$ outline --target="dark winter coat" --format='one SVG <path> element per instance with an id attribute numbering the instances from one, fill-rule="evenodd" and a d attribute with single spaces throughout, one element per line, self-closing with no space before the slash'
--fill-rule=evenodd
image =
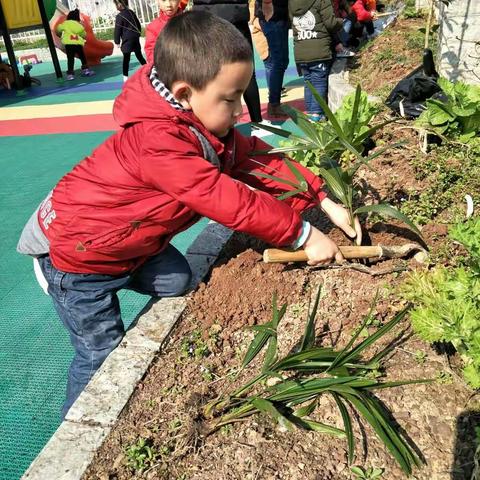
<path id="1" fill-rule="evenodd" d="M 343 23 L 342 19 L 335 17 L 334 11 L 331 0 L 289 0 L 289 11 L 292 22 L 294 37 L 294 49 L 295 61 L 298 63 L 305 63 L 319 61 L 326 61 L 332 59 L 332 35 L 338 32 L 342 27 Z"/>
<path id="2" fill-rule="evenodd" d="M 248 0 L 193 0 L 193 10 L 203 10 L 218 16 L 234 24 L 248 22 L 250 18 L 250 13 L 248 4 Z"/>
<path id="3" fill-rule="evenodd" d="M 139 20 L 135 13 L 130 9 L 121 10 L 116 17 L 114 35 L 114 43 L 118 45 L 121 41 L 121 49 L 123 53 L 131 52 L 139 48 L 139 40 L 141 33 L 141 25 Z"/>
<path id="4" fill-rule="evenodd" d="M 273 6 L 274 12 L 272 17 L 269 21 L 279 21 L 283 20 L 287 21 L 289 20 L 288 9 L 288 0 L 273 0 Z M 256 0 L 255 5 L 255 16 L 261 20 L 264 20 L 264 17 L 262 9 L 262 0 Z"/>

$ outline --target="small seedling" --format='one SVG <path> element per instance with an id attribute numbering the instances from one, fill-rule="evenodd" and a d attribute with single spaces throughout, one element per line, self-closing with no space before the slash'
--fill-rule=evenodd
<path id="1" fill-rule="evenodd" d="M 437 373 L 436 378 L 437 383 L 444 385 L 451 384 L 453 383 L 453 378 L 452 374 L 446 371 L 442 370 Z"/>
<path id="2" fill-rule="evenodd" d="M 353 474 L 355 480 L 377 480 L 382 478 L 385 469 L 371 467 L 365 468 L 358 466 L 351 467 L 351 471 Z"/>
<path id="3" fill-rule="evenodd" d="M 157 454 L 149 444 L 147 440 L 143 438 L 139 438 L 137 442 L 127 447 L 125 451 L 126 455 L 126 465 L 130 468 L 136 472 L 141 472 L 147 468 L 152 466 L 155 462 Z"/>
<path id="4" fill-rule="evenodd" d="M 421 350 L 416 350 L 415 353 L 415 359 L 418 364 L 424 364 L 427 358 L 427 353 Z"/>
<path id="5" fill-rule="evenodd" d="M 178 430 L 182 425 L 182 421 L 180 419 L 176 418 L 169 422 L 169 430 L 172 431 Z"/>
<path id="6" fill-rule="evenodd" d="M 157 401 L 154 399 L 150 399 L 146 401 L 145 404 L 148 409 L 152 409 L 156 407 L 157 405 Z"/>
<path id="7" fill-rule="evenodd" d="M 225 436 L 229 436 L 232 433 L 233 429 L 232 425 L 230 424 L 225 424 L 227 425 L 223 425 L 220 429 L 220 433 Z"/>
<path id="8" fill-rule="evenodd" d="M 193 358 L 198 359 L 203 358 L 209 355 L 210 351 L 207 345 L 202 338 L 201 330 L 195 330 L 190 333 L 190 335 L 182 340 L 180 348 L 181 350 L 181 359 L 189 358 Z"/>
<path id="9" fill-rule="evenodd" d="M 205 381 L 209 382 L 213 381 L 214 377 L 213 369 L 211 366 L 205 365 L 206 366 L 202 365 L 200 367 L 200 372 L 201 370 L 202 377 Z"/>

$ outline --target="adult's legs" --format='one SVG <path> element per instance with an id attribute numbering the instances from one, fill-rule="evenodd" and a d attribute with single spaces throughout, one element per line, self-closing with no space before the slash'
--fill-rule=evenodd
<path id="1" fill-rule="evenodd" d="M 289 62 L 288 47 L 288 21 L 280 20 L 278 21 L 260 21 L 261 28 L 267 39 L 269 51 L 269 56 L 264 62 L 267 74 L 267 80 L 269 91 L 269 103 L 275 105 L 280 105 L 281 92 L 283 84 L 284 74 Z"/>
<path id="2" fill-rule="evenodd" d="M 128 76 L 131 53 L 132 52 L 123 52 L 123 66 L 122 68 L 124 77 L 126 77 Z"/>
<path id="3" fill-rule="evenodd" d="M 328 95 L 328 78 L 331 65 L 331 61 L 327 61 L 323 62 L 301 63 L 300 66 L 305 83 L 305 104 L 307 113 L 321 119 L 325 117 L 324 111 L 316 101 L 312 93 L 306 84 L 308 80 L 317 91 L 321 97 L 327 101 Z"/>
<path id="4" fill-rule="evenodd" d="M 262 117 L 261 110 L 260 99 L 257 81 L 256 82 L 255 68 L 254 68 L 252 77 L 243 97 L 247 106 L 249 112 L 250 118 L 252 122 L 262 122 Z M 250 31 L 248 22 L 241 22 L 237 23 L 234 23 L 234 26 L 242 33 L 249 43 L 251 47 L 253 53 L 253 45 Z"/>

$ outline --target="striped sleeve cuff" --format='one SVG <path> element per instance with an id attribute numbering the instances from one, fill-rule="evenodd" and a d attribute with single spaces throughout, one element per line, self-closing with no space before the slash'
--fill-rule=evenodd
<path id="1" fill-rule="evenodd" d="M 302 230 L 298 238 L 297 239 L 291 246 L 294 250 L 296 250 L 303 246 L 307 239 L 310 233 L 311 229 L 311 225 L 308 221 L 303 221 L 302 226 Z"/>

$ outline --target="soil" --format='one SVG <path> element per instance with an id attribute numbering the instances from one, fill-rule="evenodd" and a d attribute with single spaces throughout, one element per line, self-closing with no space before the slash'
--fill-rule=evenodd
<path id="1" fill-rule="evenodd" d="M 349 62 L 350 80 L 352 85 L 360 84 L 364 90 L 371 94 L 386 97 L 396 84 L 409 73 L 417 67 L 422 64 L 424 43 L 424 37 L 418 29 L 425 27 L 425 19 L 421 18 L 398 18 L 395 23 L 382 34 L 381 41 L 370 42 L 362 48 L 354 59 Z"/>
<path id="2" fill-rule="evenodd" d="M 206 435 L 203 408 L 208 401 L 232 391 L 253 377 L 260 367 L 261 356 L 239 376 L 235 376 L 254 334 L 248 327 L 271 320 L 272 298 L 275 291 L 280 305 L 288 304 L 287 312 L 280 325 L 278 341 L 280 354 L 288 353 L 302 337 L 310 303 L 318 287 L 322 287 L 322 298 L 317 315 L 316 331 L 318 344 L 340 348 L 346 344 L 372 306 L 373 299 L 379 295 L 374 310 L 376 321 L 384 323 L 403 307 L 397 290 L 410 269 L 425 268 L 413 259 L 379 261 L 338 268 L 314 268 L 299 264 L 264 264 L 261 254 L 266 245 L 243 234 L 235 234 L 223 251 L 208 280 L 190 295 L 187 310 L 162 352 L 157 356 L 83 478 L 91 480 L 163 479 L 194 480 L 338 480 L 354 478 L 347 463 L 346 442 L 326 435 L 298 430 L 286 433 L 268 418 L 258 415 Z M 381 344 L 392 344 L 392 350 L 381 372 L 382 380 L 439 379 L 429 383 L 379 390 L 377 395 L 390 411 L 398 426 L 407 436 L 425 465 L 414 472 L 413 478 L 420 480 L 467 480 L 471 477 L 475 426 L 480 418 L 478 401 L 459 374 L 457 357 L 440 346 L 430 346 L 413 335 L 406 319 Z M 363 180 L 373 187 L 363 197 L 386 198 L 398 203 L 407 188 L 426 188 L 425 180 L 418 180 L 411 163 L 418 153 L 414 131 L 402 126 L 388 126 L 376 139 L 410 140 L 409 145 L 376 158 L 371 165 L 377 174 L 367 169 L 363 171 Z M 394 480 L 406 478 L 370 428 L 357 415 L 354 427 L 356 442 L 355 464 L 383 468 L 383 479 Z M 377 222 L 365 218 L 365 239 L 373 244 L 397 245 L 422 241 L 403 225 L 395 222 Z M 422 229 L 423 239 L 433 253 L 446 247 L 447 226 L 432 222 Z M 133 468 L 128 462 L 127 447 L 135 444 L 141 438 L 145 439 L 154 453 L 143 469 Z M 325 395 L 313 415 L 314 419 L 342 428 L 341 418 L 332 399 Z M 348 244 L 348 240 L 318 213 L 311 211 L 307 217 L 339 244 Z"/>

